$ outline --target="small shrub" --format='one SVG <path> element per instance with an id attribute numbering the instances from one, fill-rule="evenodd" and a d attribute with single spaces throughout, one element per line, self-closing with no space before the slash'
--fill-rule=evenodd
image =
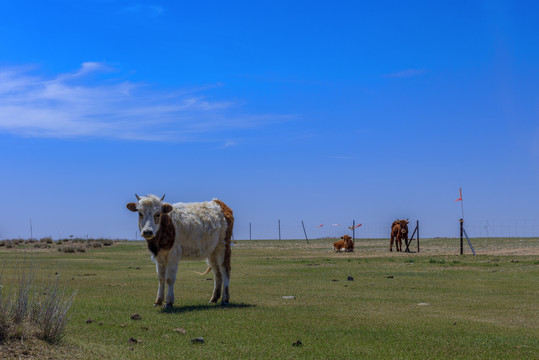
<path id="1" fill-rule="evenodd" d="M 45 238 L 41 238 L 39 241 L 42 243 L 52 244 L 53 242 L 52 238 L 50 237 L 43 237 Z"/>
<path id="2" fill-rule="evenodd" d="M 65 245 L 63 246 L 58 248 L 58 251 L 66 253 L 75 253 L 76 251 L 76 250 L 75 246 L 71 245 Z"/>
<path id="3" fill-rule="evenodd" d="M 14 246 L 14 242 L 11 240 L 5 240 L 5 247 L 8 248 L 13 248 Z"/>
<path id="4" fill-rule="evenodd" d="M 75 292 L 68 296 L 65 290 L 60 290 L 57 277 L 45 291 L 35 285 L 35 274 L 36 270 L 32 262 L 25 262 L 22 267 L 9 293 L 0 285 L 0 341 L 7 338 L 14 338 L 21 339 L 30 335 L 37 331 L 40 338 L 50 343 L 57 343 L 65 334 L 65 328 L 69 319 L 67 314 L 73 302 Z M 3 285 L 2 278 L 0 272 L 0 284 Z"/>

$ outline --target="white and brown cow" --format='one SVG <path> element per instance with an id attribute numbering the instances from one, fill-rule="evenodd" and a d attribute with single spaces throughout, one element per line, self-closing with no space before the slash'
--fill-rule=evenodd
<path id="1" fill-rule="evenodd" d="M 214 290 L 210 299 L 210 303 L 215 303 L 219 300 L 223 289 L 222 303 L 226 305 L 229 301 L 229 285 L 230 273 L 231 241 L 234 218 L 232 210 L 220 200 L 215 199 L 211 201 L 196 203 L 177 203 L 173 204 L 163 203 L 164 196 L 160 198 L 154 195 L 140 197 L 135 194 L 138 201 L 127 204 L 127 208 L 131 211 L 139 213 L 139 227 L 141 234 L 146 240 L 149 249 L 156 264 L 159 283 L 155 305 L 160 305 L 165 301 L 165 308 L 171 308 L 174 302 L 174 294 L 173 289 L 180 259 L 197 259 L 206 258 L 209 267 L 206 273 L 212 268 L 214 274 Z M 167 287 L 167 292 L 165 297 L 165 283 Z"/>

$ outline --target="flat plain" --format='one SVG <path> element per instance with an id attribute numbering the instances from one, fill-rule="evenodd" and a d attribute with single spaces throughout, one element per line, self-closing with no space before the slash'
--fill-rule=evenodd
<path id="1" fill-rule="evenodd" d="M 473 256 L 465 243 L 465 255 L 459 255 L 459 240 L 447 238 L 421 239 L 419 253 L 390 253 L 388 239 L 357 239 L 354 253 L 334 253 L 330 247 L 335 239 L 299 240 L 235 241 L 232 255 L 231 304 L 225 307 L 207 304 L 212 288 L 211 274 L 199 276 L 206 267 L 205 261 L 181 261 L 175 289 L 176 302 L 172 311 L 164 312 L 153 304 L 157 288 L 155 268 L 144 242 L 121 242 L 113 246 L 91 249 L 83 253 L 67 253 L 21 246 L 10 249 L 0 248 L 0 265 L 3 269 L 2 280 L 7 289 L 25 263 L 31 262 L 38 269 L 36 283 L 47 285 L 56 275 L 68 293 L 76 291 L 66 335 L 58 345 L 51 346 L 34 340 L 13 349 L 11 354 L 21 358 L 38 358 L 43 353 L 49 358 L 134 359 L 421 359 L 539 359 L 539 238 L 511 238 L 471 239 L 478 256 Z M 191 339 L 204 338 L 204 343 L 192 343 Z M 416 242 L 410 248 L 417 252 Z"/>

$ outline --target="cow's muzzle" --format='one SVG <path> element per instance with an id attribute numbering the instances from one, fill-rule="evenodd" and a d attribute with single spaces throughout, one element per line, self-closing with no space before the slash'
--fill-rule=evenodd
<path id="1" fill-rule="evenodd" d="M 141 235 L 147 240 L 149 240 L 153 238 L 154 236 L 154 234 L 152 230 L 144 230 Z"/>

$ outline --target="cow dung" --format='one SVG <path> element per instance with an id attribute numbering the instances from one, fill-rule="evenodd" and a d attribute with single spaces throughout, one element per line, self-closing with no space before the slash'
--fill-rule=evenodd
<path id="1" fill-rule="evenodd" d="M 355 279 L 351 276 L 348 276 L 347 280 L 349 281 L 353 281 Z"/>
<path id="2" fill-rule="evenodd" d="M 302 342 L 299 340 L 295 341 L 297 342 L 292 343 L 292 346 L 302 346 Z"/>
<path id="3" fill-rule="evenodd" d="M 134 313 L 136 314 L 132 314 L 131 317 L 132 320 L 140 320 L 142 317 L 138 314 Z"/>

